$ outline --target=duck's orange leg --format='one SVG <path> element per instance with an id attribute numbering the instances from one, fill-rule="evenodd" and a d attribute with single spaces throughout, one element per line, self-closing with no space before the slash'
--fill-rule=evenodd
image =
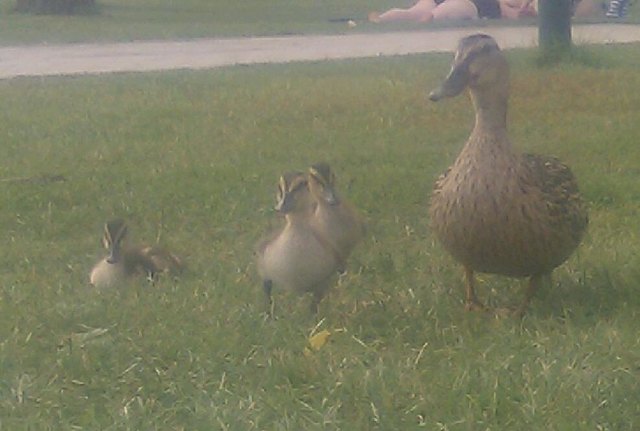
<path id="1" fill-rule="evenodd" d="M 465 311 L 485 311 L 486 308 L 478 299 L 475 292 L 475 280 L 474 271 L 470 268 L 464 265 L 465 285 Z"/>

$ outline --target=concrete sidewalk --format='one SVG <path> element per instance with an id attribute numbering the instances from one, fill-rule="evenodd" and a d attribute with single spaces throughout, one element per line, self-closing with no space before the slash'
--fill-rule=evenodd
<path id="1" fill-rule="evenodd" d="M 396 55 L 431 52 L 452 51 L 462 36 L 477 32 L 487 33 L 494 36 L 502 48 L 528 47 L 537 45 L 537 27 L 485 27 L 422 31 L 362 34 L 213 39 L 201 39 L 185 41 L 151 41 L 126 43 L 47 45 L 11 47 L 0 47 L 0 80 L 20 76 L 41 76 L 165 70 L 178 69 L 202 69 L 241 64 L 274 63 Z M 640 26 L 615 24 L 574 25 L 573 30 L 573 42 L 580 44 L 621 43 L 640 41 Z"/>

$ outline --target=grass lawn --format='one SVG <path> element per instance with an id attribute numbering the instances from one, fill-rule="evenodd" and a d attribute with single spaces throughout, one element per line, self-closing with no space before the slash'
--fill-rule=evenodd
<path id="1" fill-rule="evenodd" d="M 374 0 L 271 0 L 246 0 L 231 2 L 224 0 L 97 0 L 100 14 L 85 16 L 34 16 L 12 13 L 16 0 L 0 0 L 0 45 L 32 43 L 88 42 L 103 41 L 126 41 L 144 39 L 177 39 L 201 37 L 249 36 L 292 34 L 362 32 L 416 29 L 423 29 L 426 25 L 416 24 L 398 24 L 376 25 L 365 22 L 368 13 L 373 10 L 383 11 L 391 7 L 410 5 L 412 1 Z M 493 20 L 483 21 L 427 24 L 432 28 L 455 25 L 510 25 L 535 24 L 533 20 L 525 20 L 519 23 Z M 637 5 L 632 4 L 628 16 L 623 22 L 639 22 L 640 18 Z M 355 19 L 359 24 L 356 29 L 348 29 L 344 19 Z"/>
<path id="2" fill-rule="evenodd" d="M 567 63 L 554 68 L 535 67 L 530 51 L 509 52 L 513 73 L 510 131 L 514 142 L 525 151 L 555 154 L 572 166 L 590 207 L 591 225 L 580 251 L 554 273 L 554 286 L 539 292 L 523 322 L 463 312 L 461 270 L 435 242 L 428 227 L 427 204 L 433 180 L 454 160 L 470 130 L 473 114 L 466 96 L 433 105 L 424 96 L 447 73 L 450 57 L 445 55 L 232 68 L 205 71 L 0 81 L 0 202 L 0 430 L 54 429 L 121 430 L 159 429 L 176 430 L 637 430 L 640 426 L 640 200 L 639 177 L 640 45 L 593 47 L 585 62 Z M 253 246 L 266 231 L 280 224 L 272 212 L 277 178 L 284 170 L 301 169 L 318 160 L 331 161 L 343 192 L 367 216 L 370 233 L 351 261 L 350 271 L 322 304 L 317 318 L 307 314 L 308 300 L 275 290 L 279 319 L 266 322 L 252 255 Z M 186 258 L 189 269 L 178 281 L 164 278 L 154 287 L 139 279 L 124 289 L 97 291 L 88 286 L 88 270 L 103 254 L 100 243 L 103 222 L 117 215 L 128 219 L 134 239 L 160 242 Z M 521 301 L 521 281 L 483 275 L 478 292 L 492 305 L 509 305 Z M 302 354 L 311 333 L 323 330 L 332 331 L 328 344 L 310 355 Z M 46 183 L 11 181 L 5 179 L 60 173 L 67 181 Z"/>

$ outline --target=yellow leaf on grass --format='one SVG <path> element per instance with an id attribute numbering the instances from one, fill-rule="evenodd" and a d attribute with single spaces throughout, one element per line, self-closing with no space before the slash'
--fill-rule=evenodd
<path id="1" fill-rule="evenodd" d="M 327 342 L 331 334 L 331 332 L 327 330 L 322 330 L 309 338 L 308 343 L 308 347 L 304 348 L 303 352 L 305 356 L 309 356 L 315 351 L 319 351 Z"/>
<path id="2" fill-rule="evenodd" d="M 331 334 L 328 330 L 323 330 L 309 338 L 309 345 L 312 349 L 317 351 L 323 347 L 327 342 Z"/>

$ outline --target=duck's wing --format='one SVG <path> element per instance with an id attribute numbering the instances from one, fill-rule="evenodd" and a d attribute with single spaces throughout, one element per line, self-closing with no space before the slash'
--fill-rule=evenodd
<path id="1" fill-rule="evenodd" d="M 572 235 L 576 241 L 580 240 L 588 224 L 588 216 L 586 206 L 580 194 L 577 182 L 570 168 L 555 157 L 542 155 L 522 154 L 523 171 L 528 173 L 530 184 L 540 190 L 547 206 L 550 216 L 556 219 L 558 223 L 570 230 Z"/>
<path id="2" fill-rule="evenodd" d="M 433 191 L 435 192 L 439 191 L 442 187 L 442 185 L 451 171 L 451 167 L 448 167 L 436 180 L 433 187 Z"/>
<path id="3" fill-rule="evenodd" d="M 185 266 L 181 258 L 174 254 L 160 247 L 148 246 L 140 248 L 140 263 L 146 272 L 150 274 L 167 273 L 176 274 L 181 272 Z"/>
<path id="4" fill-rule="evenodd" d="M 544 193 L 551 196 L 555 196 L 563 200 L 569 200 L 572 196 L 579 195 L 579 189 L 575 177 L 569 167 L 558 159 L 552 156 L 532 154 L 523 154 L 522 162 L 531 174 L 533 179 Z"/>

